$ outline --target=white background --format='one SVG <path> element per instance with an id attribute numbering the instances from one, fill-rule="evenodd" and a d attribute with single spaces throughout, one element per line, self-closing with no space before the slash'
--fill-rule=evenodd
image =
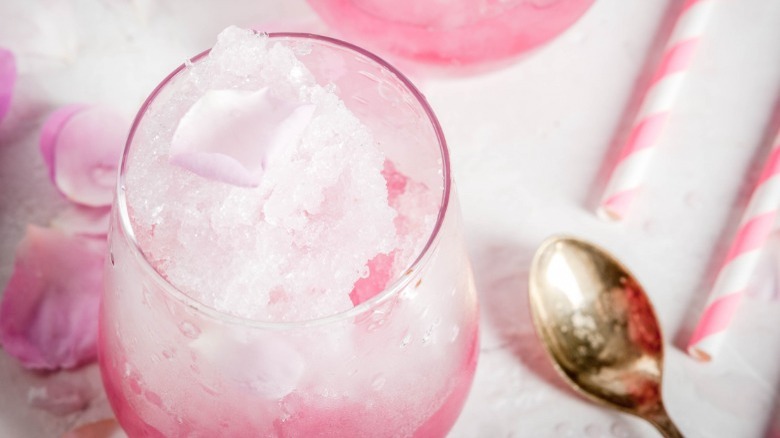
<path id="1" fill-rule="evenodd" d="M 639 420 L 595 406 L 568 390 L 550 366 L 530 324 L 527 303 L 527 272 L 533 250 L 547 235 L 563 232 L 585 237 L 617 253 L 644 285 L 659 314 L 666 339 L 665 401 L 681 430 L 689 437 L 780 437 L 780 234 L 774 234 L 749 294 L 731 328 L 727 344 L 713 364 L 696 363 L 681 351 L 725 251 L 780 116 L 780 0 L 719 0 L 708 31 L 660 145 L 643 194 L 625 223 L 604 223 L 591 212 L 604 180 L 605 160 L 614 159 L 629 122 L 625 115 L 637 106 L 637 86 L 647 82 L 647 66 L 654 63 L 678 2 L 599 0 L 580 22 L 553 42 L 506 67 L 477 75 L 444 78 L 427 74 L 404 62 L 400 65 L 423 90 L 438 115 L 448 139 L 482 306 L 483 345 L 477 376 L 468 403 L 451 437 L 656 437 L 652 428 Z M 183 0 L 0 0 L 0 44 L 17 52 L 20 75 L 11 112 L 0 126 L 0 284 L 5 284 L 12 271 L 13 251 L 27 223 L 45 224 L 64 204 L 49 182 L 37 149 L 38 130 L 47 113 L 61 105 L 80 102 L 108 104 L 131 116 L 152 88 L 184 59 L 210 46 L 216 34 L 229 24 L 329 33 L 302 0 L 187 1 Z M 72 425 L 105 415 L 108 406 L 98 390 L 85 412 L 58 416 L 32 406 L 42 389 L 68 391 L 68 385 L 99 385 L 96 367 L 50 376 L 35 375 L 21 369 L 12 358 L 0 352 L 0 437 L 56 437 Z"/>

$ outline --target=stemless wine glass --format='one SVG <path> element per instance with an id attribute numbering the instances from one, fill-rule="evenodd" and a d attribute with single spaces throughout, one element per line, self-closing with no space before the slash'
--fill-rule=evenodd
<path id="1" fill-rule="evenodd" d="M 333 0 L 308 0 L 313 9 L 330 25 L 348 39 L 407 57 L 434 64 L 460 65 L 493 62 L 527 51 L 548 41 L 561 33 L 579 19 L 595 0 Z"/>
<path id="2" fill-rule="evenodd" d="M 376 56 L 350 44 L 313 34 L 269 34 L 270 40 L 298 48 L 298 56 L 321 85 L 327 85 L 363 123 L 369 127 L 389 160 L 409 177 L 435 190 L 434 223 L 427 224 L 424 242 L 410 264 L 377 295 L 348 310 L 319 319 L 295 322 L 271 322 L 246 319 L 215 310 L 178 289 L 146 259 L 129 211 L 127 176 L 134 172 L 133 150 L 161 129 L 145 117 L 152 108 L 174 103 L 185 66 L 179 67 L 156 88 L 137 114 L 122 159 L 117 195 L 113 206 L 105 293 L 101 307 L 99 353 L 102 376 L 111 405 L 121 425 L 131 437 L 310 436 L 355 437 L 359 436 L 426 437 L 444 436 L 453 425 L 469 392 L 478 356 L 478 306 L 468 259 L 464 248 L 459 208 L 451 179 L 447 147 L 439 123 L 422 95 L 402 74 Z M 195 64 L 209 55 L 206 51 L 190 61 Z"/>

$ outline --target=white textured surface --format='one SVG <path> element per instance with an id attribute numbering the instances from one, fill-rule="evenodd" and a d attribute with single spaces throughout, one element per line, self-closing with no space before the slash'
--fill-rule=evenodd
<path id="1" fill-rule="evenodd" d="M 633 89 L 651 54 L 661 50 L 656 36 L 668 30 L 668 14 L 677 2 L 600 0 L 581 21 L 555 42 L 505 68 L 476 76 L 442 79 L 415 77 L 440 118 L 450 145 L 482 305 L 483 350 L 474 389 L 452 437 L 652 437 L 656 433 L 642 421 L 596 407 L 568 390 L 549 365 L 531 327 L 527 306 L 527 271 L 533 249 L 549 234 L 564 232 L 586 237 L 618 254 L 644 284 L 660 316 L 667 343 L 666 405 L 688 437 L 780 437 L 780 298 L 777 273 L 780 268 L 780 236 L 776 233 L 716 363 L 697 364 L 680 350 L 701 307 L 769 145 L 772 115 L 780 90 L 780 3 L 775 0 L 720 1 L 715 6 L 710 26 L 660 145 L 644 192 L 629 218 L 622 225 L 600 221 L 591 211 L 604 179 L 603 157 L 614 159 L 616 137 L 625 137 L 626 109 L 637 109 Z M 14 247 L 28 221 L 44 225 L 63 204 L 48 182 L 37 149 L 37 133 L 44 114 L 59 105 L 75 102 L 104 102 L 132 115 L 153 86 L 182 60 L 210 45 L 218 31 L 230 24 L 249 26 L 269 22 L 277 29 L 321 29 L 304 1 L 236 0 L 221 2 L 170 0 L 3 0 L 0 4 L 0 43 L 18 52 L 21 73 L 11 113 L 0 127 L 0 284 L 10 277 Z M 60 384 L 64 376 L 38 376 L 23 371 L 6 355 L 0 352 L 0 437 L 56 437 L 71 424 L 100 416 L 108 408 L 99 397 L 84 414 L 57 416 L 28 404 L 28 395 L 41 394 L 41 387 Z M 79 379 L 97 382 L 95 367 L 73 373 Z"/>

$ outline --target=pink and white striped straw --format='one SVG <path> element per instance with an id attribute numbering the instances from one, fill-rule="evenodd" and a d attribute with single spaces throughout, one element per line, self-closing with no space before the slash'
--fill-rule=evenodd
<path id="1" fill-rule="evenodd" d="M 728 327 L 734 316 L 759 260 L 761 249 L 772 230 L 780 203 L 780 130 L 741 220 L 737 233 L 729 249 L 725 260 L 717 276 L 702 315 L 689 342 L 688 351 L 694 358 L 704 361 L 710 361 L 723 342 Z"/>
<path id="2" fill-rule="evenodd" d="M 613 170 L 597 211 L 603 219 L 620 220 L 624 218 L 636 196 L 647 172 L 657 143 L 681 88 L 683 81 L 704 31 L 714 0 L 688 0 L 681 10 L 670 38 L 665 47 L 663 59 L 646 92 L 640 109 L 635 119 L 628 142 L 624 146 Z"/>

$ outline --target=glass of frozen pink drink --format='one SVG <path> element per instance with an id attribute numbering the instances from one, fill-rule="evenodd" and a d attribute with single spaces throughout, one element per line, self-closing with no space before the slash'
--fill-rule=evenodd
<path id="1" fill-rule="evenodd" d="M 122 160 L 118 191 L 112 214 L 106 289 L 101 309 L 99 345 L 101 371 L 110 402 L 124 430 L 132 437 L 441 437 L 451 429 L 469 392 L 478 356 L 478 307 L 443 134 L 434 114 L 419 91 L 397 70 L 363 49 L 329 38 L 303 34 L 259 34 L 231 27 L 221 34 L 215 47 L 179 67 L 161 83 L 143 105 L 133 125 Z M 254 146 L 267 152 L 255 161 Z"/>
<path id="2" fill-rule="evenodd" d="M 345 38 L 370 47 L 389 51 L 403 56 L 432 64 L 465 65 L 498 61 L 532 49 L 554 38 L 575 23 L 595 0 L 394 0 L 307 0 L 313 9 Z"/>

